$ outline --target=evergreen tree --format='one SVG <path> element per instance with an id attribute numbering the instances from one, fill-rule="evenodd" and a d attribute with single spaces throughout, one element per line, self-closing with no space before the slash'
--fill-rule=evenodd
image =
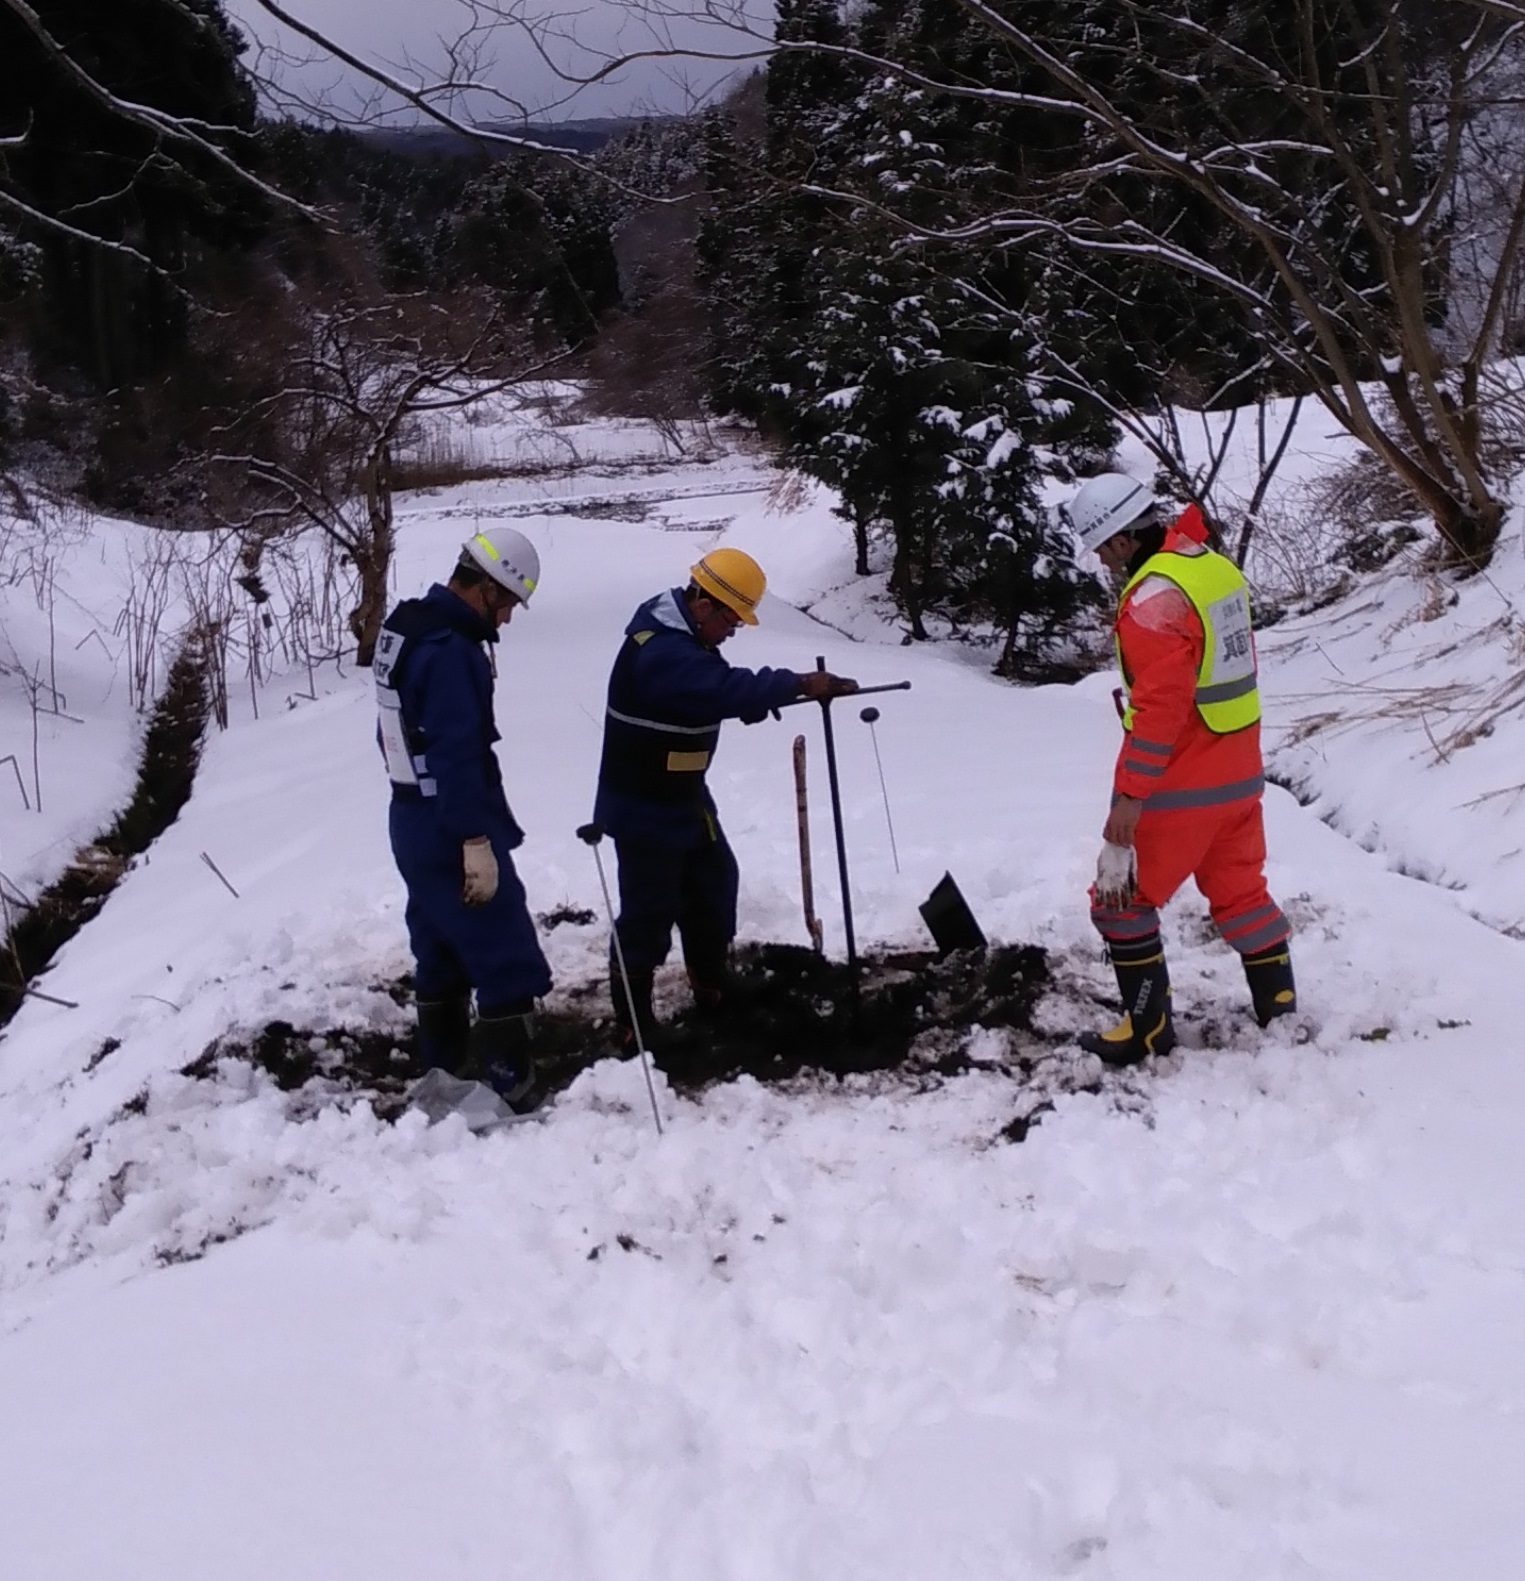
<path id="1" fill-rule="evenodd" d="M 778 396 L 787 380 L 789 351 L 807 329 L 815 308 L 804 288 L 814 246 L 838 224 L 828 205 L 801 188 L 822 175 L 821 144 L 857 89 L 862 74 L 836 57 L 786 50 L 772 58 L 762 84 L 761 135 L 742 134 L 735 120 L 711 116 L 705 128 L 703 168 L 711 209 L 699 234 L 700 283 L 709 302 L 713 341 L 713 399 L 717 410 L 749 418 L 776 435 L 785 419 Z M 837 0 L 779 0 L 775 35 L 781 43 L 843 44 L 848 39 Z"/>
<path id="2" fill-rule="evenodd" d="M 119 114 L 77 82 L 12 11 L 0 8 L 0 99 L 11 135 L 25 134 L 22 143 L 6 153 L 3 181 L 20 202 L 114 248 L 22 220 L 22 233 L 42 251 L 41 300 L 46 350 L 81 365 L 103 387 L 114 387 L 159 367 L 184 345 L 188 319 L 185 293 L 176 285 L 206 252 L 244 245 L 265 223 L 264 206 L 241 180 L 203 151 L 157 135 Z M 244 45 L 216 0 L 31 0 L 40 22 L 76 64 L 113 94 L 192 121 L 239 158 L 253 158 L 254 92 L 238 61 Z"/>
<path id="3" fill-rule="evenodd" d="M 708 344 L 705 360 L 710 404 L 717 412 L 760 419 L 765 405 L 765 382 L 759 376 L 747 330 L 762 317 L 755 307 L 748 309 L 748 285 L 753 269 L 765 252 L 764 240 L 756 225 L 758 189 L 754 175 L 749 180 L 739 130 L 733 115 L 718 107 L 705 111 L 701 124 L 700 175 L 707 207 L 699 222 L 695 241 L 696 281 L 705 315 Z"/>
<path id="4" fill-rule="evenodd" d="M 631 132 L 598 150 L 591 162 L 594 169 L 619 185 L 608 193 L 608 200 L 620 217 L 634 211 L 642 197 L 664 198 L 694 188 L 700 173 L 703 116 L 643 121 Z"/>
<path id="5" fill-rule="evenodd" d="M 508 305 L 540 325 L 548 341 L 582 347 L 596 335 L 599 317 L 620 300 L 611 230 L 621 210 L 616 190 L 589 172 L 534 158 L 494 158 L 475 150 L 450 155 L 390 145 L 347 132 L 282 125 L 265 130 L 267 154 L 282 187 L 307 203 L 326 207 L 370 244 L 381 288 L 398 292 L 435 292 L 473 284 L 487 285 Z"/>
<path id="6" fill-rule="evenodd" d="M 465 189 L 458 214 L 452 219 L 447 268 L 454 277 L 478 280 L 494 288 L 506 301 L 537 319 L 554 340 L 572 347 L 588 346 L 596 336 L 600 316 L 620 301 L 619 281 L 611 234 L 616 214 L 610 188 L 586 175 L 516 159 L 494 165 Z"/>
<path id="7" fill-rule="evenodd" d="M 1016 670 L 1088 601 L 1091 582 L 1077 567 L 1068 540 L 1055 534 L 1037 499 L 1037 445 L 1058 443 L 1073 407 L 1051 397 L 1035 367 L 1035 325 L 1004 296 L 1021 283 L 1008 260 L 927 246 L 895 224 L 895 216 L 933 231 L 959 222 L 970 185 L 982 179 L 980 137 L 925 93 L 891 76 L 869 86 L 839 118 L 818 147 L 818 161 L 832 160 L 838 186 L 854 180 L 878 205 L 815 247 L 805 279 L 814 319 L 789 355 L 784 384 L 788 460 L 837 487 L 862 542 L 872 524 L 888 528 L 896 549 L 890 582 L 914 636 L 925 636 L 927 612 L 996 622 L 1006 633 L 1003 667 Z"/>

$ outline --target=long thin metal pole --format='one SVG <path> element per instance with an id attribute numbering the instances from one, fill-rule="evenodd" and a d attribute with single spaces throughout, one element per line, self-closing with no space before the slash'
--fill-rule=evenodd
<path id="1" fill-rule="evenodd" d="M 858 697 L 893 691 L 906 691 L 912 689 L 912 683 L 908 680 L 900 682 L 861 687 L 851 695 Z M 804 697 L 777 705 L 781 708 L 796 706 L 812 700 Z"/>
<path id="2" fill-rule="evenodd" d="M 898 849 L 895 836 L 885 778 L 877 738 L 876 726 L 877 710 L 865 709 L 861 717 L 869 724 L 881 789 L 894 865 L 897 875 L 901 871 L 898 856 Z"/>
<path id="3" fill-rule="evenodd" d="M 664 1128 L 655 1093 L 648 1052 L 636 1008 L 630 979 L 616 925 L 612 902 L 599 847 L 602 833 L 590 824 L 577 832 L 593 849 L 616 958 L 634 1033 L 656 1128 L 659 1136 L 663 1134 Z"/>
<path id="4" fill-rule="evenodd" d="M 857 953 L 839 784 L 829 697 L 820 698 L 840 883 L 849 966 L 853 971 L 856 984 Z M 826 668 L 824 656 L 817 656 L 817 671 L 824 672 Z"/>

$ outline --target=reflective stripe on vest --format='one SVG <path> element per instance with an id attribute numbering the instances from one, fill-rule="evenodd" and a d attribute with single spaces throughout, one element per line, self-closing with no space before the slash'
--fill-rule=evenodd
<path id="1" fill-rule="evenodd" d="M 403 717 L 401 699 L 392 682 L 394 669 L 401 655 L 405 639 L 400 633 L 383 627 L 379 634 L 373 661 L 373 672 L 379 716 L 379 739 L 392 785 L 421 788 L 421 759 L 414 753 Z"/>
<path id="2" fill-rule="evenodd" d="M 1148 576 L 1159 576 L 1175 585 L 1188 599 L 1201 622 L 1205 638 L 1195 693 L 1196 708 L 1206 726 L 1216 734 L 1227 734 L 1250 727 L 1260 719 L 1255 652 L 1247 586 L 1241 573 L 1228 558 L 1210 551 L 1191 553 L 1167 549 L 1150 557 L 1128 581 L 1119 600 L 1119 614 L 1136 587 Z M 1131 686 L 1119 641 L 1113 632 L 1118 661 L 1125 682 Z M 1133 730 L 1132 704 L 1124 711 L 1124 729 Z"/>
<path id="3" fill-rule="evenodd" d="M 420 734 L 409 726 L 404 717 L 401 697 L 394 683 L 407 640 L 404 634 L 384 625 L 380 631 L 373 659 L 373 671 L 378 709 L 378 737 L 390 780 L 395 789 L 415 791 L 425 798 L 437 796 L 437 783 L 430 773 Z"/>
<path id="4" fill-rule="evenodd" d="M 644 802 L 702 808 L 706 791 L 706 774 L 719 743 L 721 721 L 701 725 L 651 716 L 661 705 L 636 684 L 635 667 L 647 642 L 659 633 L 648 629 L 631 633 L 617 656 L 609 684 L 599 776 L 600 788 Z"/>

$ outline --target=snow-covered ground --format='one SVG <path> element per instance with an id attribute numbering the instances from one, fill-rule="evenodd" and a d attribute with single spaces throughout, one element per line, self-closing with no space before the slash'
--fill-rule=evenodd
<path id="1" fill-rule="evenodd" d="M 0 521 L 0 844 L 0 881 L 11 903 L 55 877 L 78 847 L 97 834 L 131 792 L 138 734 L 133 702 L 146 692 L 151 701 L 165 677 L 163 642 L 184 619 L 155 551 L 155 535 L 129 523 L 52 510 L 41 523 Z"/>
<path id="2" fill-rule="evenodd" d="M 1489 924 L 1525 938 L 1525 726 L 1525 568 L 1519 514 L 1515 514 L 1489 573 L 1464 581 L 1416 574 L 1411 561 L 1390 567 L 1329 608 L 1287 620 L 1267 633 L 1261 645 L 1270 684 L 1268 710 L 1271 769 L 1336 828 L 1401 871 L 1455 890 L 1462 905 Z"/>
<path id="3" fill-rule="evenodd" d="M 384 985 L 408 966 L 366 677 L 321 670 L 314 701 L 280 676 L 211 738 L 192 801 L 44 980 L 78 1009 L 31 1001 L 0 1041 L 0 1575 L 7 1581 L 346 1581 L 556 1577 L 560 1581 L 918 1581 L 1075 1576 L 1104 1581 L 1483 1581 L 1516 1576 L 1525 1539 L 1525 1261 L 1521 945 L 1492 926 L 1513 919 L 1509 859 L 1524 812 L 1501 794 L 1459 819 L 1454 805 L 1516 781 L 1517 714 L 1435 766 L 1416 712 L 1370 710 L 1370 688 L 1508 678 L 1482 583 L 1426 621 L 1426 588 L 1392 576 L 1343 606 L 1275 627 L 1264 644 L 1278 761 L 1318 803 L 1268 794 L 1272 887 L 1294 918 L 1304 1012 L 1297 1027 L 1253 1028 L 1239 971 L 1191 894 L 1167 914 L 1184 1046 L 1163 1068 L 1116 1078 L 1055 1046 L 1067 1088 L 1019 1146 L 999 1133 L 1032 1099 L 1002 1061 L 923 1091 L 886 1076 L 778 1091 L 744 1080 L 690 1101 L 662 1092 L 668 1132 L 656 1137 L 635 1066 L 598 1064 L 538 1123 L 488 1138 L 312 1101 L 230 1062 L 215 1082 L 178 1074 L 217 1035 L 279 1018 L 307 1026 L 400 1024 Z M 722 538 L 753 550 L 773 575 L 763 623 L 728 650 L 737 663 L 813 664 L 914 688 L 882 699 L 878 730 L 903 871 L 893 870 L 869 731 L 840 706 L 837 727 L 860 938 L 919 942 L 917 904 L 950 868 L 991 936 L 1045 945 L 1060 985 L 1043 1012 L 1051 1029 L 1100 1022 L 1109 986 L 1084 908 L 1117 736 L 1108 679 L 1018 691 L 945 651 L 861 641 L 873 610 L 849 599 L 850 545 L 820 497 L 780 514 L 758 461 L 738 456 L 636 476 L 483 483 L 406 502 L 398 588 L 443 576 L 473 521 L 512 516 L 542 548 L 543 587 L 501 646 L 498 714 L 531 906 L 602 908 L 595 869 L 572 832 L 590 808 L 605 676 L 628 612 Z M 743 934 L 801 941 L 789 743 L 811 739 L 819 900 L 841 951 L 815 710 L 725 733 L 714 786 L 743 867 Z M 102 700 L 102 643 L 83 641 L 68 703 L 96 735 L 88 796 L 47 838 L 118 804 L 130 768 L 131 714 Z M 546 933 L 560 992 L 598 972 L 606 934 L 596 923 Z M 5 592 L 6 631 L 27 666 L 40 650 L 12 621 L 26 589 Z M 0 776 L 0 840 L 22 840 Z M 1308 732 L 1315 704 L 1341 718 Z"/>

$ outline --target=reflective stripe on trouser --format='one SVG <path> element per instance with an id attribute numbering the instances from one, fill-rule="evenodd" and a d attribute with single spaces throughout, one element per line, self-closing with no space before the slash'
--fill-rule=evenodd
<path id="1" fill-rule="evenodd" d="M 1189 810 L 1156 812 L 1147 805 L 1136 830 L 1137 890 L 1131 905 L 1123 908 L 1092 907 L 1092 923 L 1106 939 L 1138 939 L 1157 926 L 1157 913 L 1188 878 L 1194 878 L 1224 939 L 1243 955 L 1287 939 L 1291 927 L 1265 887 L 1264 868 L 1266 854 L 1261 801 L 1256 798 Z"/>
<path id="2" fill-rule="evenodd" d="M 1278 906 L 1267 896 L 1265 902 L 1246 911 L 1233 914 L 1215 915 L 1215 921 L 1224 939 L 1240 954 L 1248 956 L 1283 943 L 1290 936 L 1290 925 Z"/>
<path id="3" fill-rule="evenodd" d="M 1261 775 L 1245 780 L 1217 786 L 1170 790 L 1150 793 L 1144 803 L 1144 811 L 1176 811 L 1218 807 L 1261 797 L 1264 790 L 1264 780 Z"/>

